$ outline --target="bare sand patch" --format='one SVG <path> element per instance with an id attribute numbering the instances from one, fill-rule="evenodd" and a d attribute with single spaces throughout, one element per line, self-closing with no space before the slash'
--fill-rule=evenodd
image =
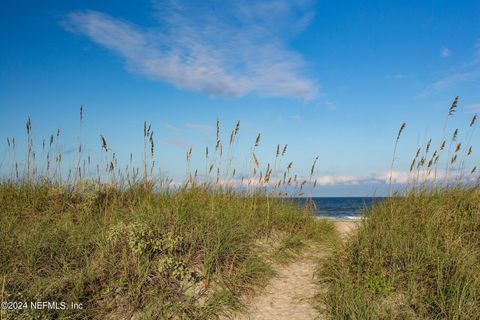
<path id="1" fill-rule="evenodd" d="M 264 320 L 281 320 L 285 319 L 296 320 L 321 319 L 320 315 L 313 305 L 313 300 L 318 288 L 315 282 L 314 275 L 320 258 L 328 253 L 327 249 L 316 246 L 310 246 L 291 263 L 274 265 L 278 275 L 270 281 L 268 285 L 254 296 L 249 298 L 247 302 L 247 309 L 245 313 L 233 316 L 233 319 Z M 359 221 L 339 221 L 335 223 L 339 233 L 344 237 L 353 231 L 357 225 Z"/>
<path id="2" fill-rule="evenodd" d="M 336 227 L 338 232 L 343 236 L 346 236 L 353 232 L 360 222 L 360 220 L 344 220 L 340 221 L 336 221 L 335 224 Z"/>

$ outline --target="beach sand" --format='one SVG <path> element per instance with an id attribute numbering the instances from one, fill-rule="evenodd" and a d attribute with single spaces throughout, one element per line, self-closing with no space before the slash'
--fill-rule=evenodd
<path id="1" fill-rule="evenodd" d="M 343 236 L 347 236 L 348 235 L 353 231 L 354 231 L 357 226 L 360 222 L 360 220 L 339 220 L 341 221 L 336 221 L 335 224 L 336 227 L 338 232 Z"/>
<path id="2" fill-rule="evenodd" d="M 321 315 L 318 312 L 313 306 L 313 300 L 318 288 L 314 276 L 320 258 L 329 253 L 318 247 L 310 247 L 292 263 L 284 265 L 273 265 L 279 276 L 272 279 L 268 285 L 263 290 L 253 297 L 251 297 L 247 303 L 247 311 L 243 314 L 234 316 L 233 319 L 266 320 L 293 320 L 322 319 Z M 336 221 L 335 225 L 340 234 L 345 237 L 354 231 L 359 222 L 360 221 Z"/>

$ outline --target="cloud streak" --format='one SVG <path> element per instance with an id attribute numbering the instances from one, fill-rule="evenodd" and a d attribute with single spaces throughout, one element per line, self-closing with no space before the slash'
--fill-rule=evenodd
<path id="1" fill-rule="evenodd" d="M 390 172 L 379 172 L 366 176 L 324 175 L 319 176 L 314 179 L 310 179 L 305 177 L 298 177 L 298 180 L 290 185 L 284 185 L 282 177 L 275 177 L 266 182 L 258 177 L 253 177 L 246 175 L 233 178 L 223 178 L 216 180 L 211 178 L 209 181 L 203 180 L 204 176 L 196 180 L 197 183 L 210 183 L 225 187 L 242 188 L 264 188 L 271 189 L 276 187 L 279 182 L 280 186 L 279 191 L 286 192 L 290 195 L 295 195 L 302 182 L 306 182 L 302 190 L 305 191 L 314 188 L 315 180 L 317 189 L 342 186 L 374 186 L 380 188 L 388 186 L 389 182 Z M 425 170 L 420 170 L 417 177 L 417 172 L 413 173 L 409 172 L 395 171 L 392 172 L 392 185 L 398 188 L 406 188 L 415 186 L 415 182 L 421 184 L 432 185 L 435 183 L 456 182 L 460 181 L 467 184 L 476 183 L 479 179 L 478 175 L 467 174 L 463 174 L 459 171 L 453 171 L 448 175 L 444 172 L 438 172 L 436 176 L 431 171 Z M 185 184 L 186 180 L 183 182 L 177 181 L 175 186 L 180 186 Z"/>
<path id="2" fill-rule="evenodd" d="M 305 177 L 299 177 L 297 181 L 300 183 L 305 180 L 308 184 L 311 187 L 315 181 L 318 186 L 364 185 L 381 184 L 385 185 L 389 183 L 390 172 L 379 172 L 366 176 L 344 175 L 321 175 L 311 180 Z M 225 185 L 242 186 L 273 186 L 283 179 L 278 177 L 270 180 L 269 183 L 260 182 L 258 178 L 246 178 L 242 179 L 238 178 L 232 179 L 226 179 L 220 180 L 220 183 Z M 399 185 L 407 185 L 417 178 L 416 175 L 408 172 L 392 171 L 392 183 Z M 434 177 L 433 173 L 425 171 L 420 171 L 418 179 L 422 182 L 424 178 L 428 181 L 433 181 Z M 445 178 L 445 174 L 439 173 L 436 179 L 441 180 Z"/>
<path id="3" fill-rule="evenodd" d="M 86 37 L 123 58 L 129 71 L 140 73 L 152 79 L 170 83 L 179 88 L 206 93 L 212 96 L 230 96 L 237 97 L 252 93 L 268 96 L 283 96 L 311 100 L 317 96 L 319 88 L 316 82 L 304 75 L 305 63 L 302 56 L 288 47 L 288 42 L 307 27 L 314 15 L 308 1 L 293 2 L 282 0 L 271 3 L 249 0 L 241 4 L 220 2 L 208 7 L 201 4 L 184 5 L 172 0 L 154 2 L 152 13 L 159 25 L 145 28 L 98 11 L 79 11 L 68 14 L 63 24 L 67 30 Z M 219 10 L 210 10 L 217 5 Z"/>
<path id="4" fill-rule="evenodd" d="M 450 73 L 435 82 L 421 93 L 420 96 L 426 96 L 430 94 L 435 92 L 439 92 L 448 88 L 456 86 L 462 83 L 477 81 L 480 77 L 480 42 L 475 47 L 475 52 L 473 58 L 469 62 L 464 65 L 460 67 L 456 68 L 456 71 Z M 443 52 L 442 50 L 441 56 L 445 58 L 449 57 L 451 54 L 450 50 Z"/>
<path id="5" fill-rule="evenodd" d="M 416 181 L 423 182 L 443 182 L 449 178 L 453 181 L 460 179 L 464 182 L 474 182 L 478 177 L 464 172 L 454 170 L 447 175 L 445 172 L 439 172 L 435 175 L 432 171 L 426 170 L 421 170 L 415 173 L 398 171 L 374 173 L 368 176 L 349 176 L 327 175 L 319 176 L 316 180 L 318 185 L 322 186 L 345 185 L 385 184 L 388 184 L 390 179 L 390 174 L 392 177 L 392 184 L 401 185 L 410 185 Z"/>
<path id="6" fill-rule="evenodd" d="M 186 149 L 188 148 L 188 144 L 184 141 L 176 139 L 166 139 L 162 140 L 162 143 L 169 145 L 171 145 L 177 147 L 181 149 Z"/>
<path id="7" fill-rule="evenodd" d="M 209 125 L 193 123 L 187 123 L 186 122 L 185 127 L 189 129 L 198 131 L 203 132 L 209 132 L 213 130 L 213 127 Z"/>
<path id="8" fill-rule="evenodd" d="M 480 112 L 480 103 L 476 103 L 468 105 L 465 108 L 474 112 Z"/>

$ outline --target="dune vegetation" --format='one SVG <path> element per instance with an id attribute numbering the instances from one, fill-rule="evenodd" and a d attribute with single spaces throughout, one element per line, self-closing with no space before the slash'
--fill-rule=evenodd
<path id="1" fill-rule="evenodd" d="M 464 143 L 458 141 L 459 130 L 455 129 L 447 140 L 448 119 L 454 115 L 458 102 L 457 97 L 448 111 L 442 136 L 437 145 L 431 140 L 419 147 L 411 162 L 408 188 L 402 192 L 395 191 L 394 171 L 397 148 L 407 124 L 402 124 L 395 141 L 389 184 L 390 197 L 365 211 L 356 231 L 341 240 L 333 222 L 315 218 L 311 201 L 301 205 L 285 196 L 309 196 L 316 186 L 316 158 L 307 176 L 294 173 L 293 163 L 286 161 L 287 145 L 277 147 L 270 162 L 258 160 L 257 153 L 262 140 L 260 135 L 251 143 L 249 172 L 240 174 L 232 164 L 241 123 L 236 125 L 226 139 L 222 137 L 217 119 L 215 144 L 202 152 L 206 161 L 201 169 L 191 166 L 192 148 L 186 150 L 186 180 L 179 181 L 157 174 L 154 131 L 146 122 L 143 129 L 143 157 L 140 165 L 135 166 L 131 156 L 126 164 L 119 160 L 103 135 L 99 135 L 100 156 L 88 155 L 79 135 L 75 154 L 69 168 L 59 147 L 60 129 L 41 143 L 41 149 L 36 151 L 31 119 L 26 122 L 26 148 L 24 156 L 18 156 L 18 141 L 8 137 L 7 172 L 0 184 L 0 299 L 18 304 L 1 306 L 0 319 L 62 318 L 75 319 L 212 319 L 237 315 L 246 309 L 242 299 L 266 284 L 275 274 L 274 264 L 290 262 L 306 245 L 312 248 L 324 247 L 317 272 L 318 296 L 315 303 L 322 316 L 333 319 L 480 319 L 480 195 L 477 168 L 467 169 L 466 164 L 471 157 L 476 114 L 467 128 Z M 80 111 L 80 129 L 83 125 L 83 107 Z M 38 310 L 23 304 L 38 303 Z M 54 303 L 45 309 L 41 303 Z"/>
<path id="2" fill-rule="evenodd" d="M 325 243 L 336 238 L 332 222 L 314 218 L 311 207 L 301 206 L 283 197 L 282 185 L 290 185 L 299 194 L 306 184 L 292 174 L 292 163 L 286 164 L 283 179 L 272 189 L 267 189 L 272 172 L 272 165 L 261 165 L 254 152 L 260 146 L 260 134 L 252 146 L 252 172 L 240 189 L 228 183 L 236 173 L 229 160 L 240 126 L 239 122 L 231 133 L 227 151 L 223 149 L 218 121 L 216 145 L 212 155 L 205 149 L 205 165 L 207 173 L 202 177 L 193 168 L 185 182 L 176 183 L 167 177 L 156 176 L 154 132 L 148 124 L 144 124 L 144 158 L 140 168 L 131 167 L 131 162 L 120 170 L 118 160 L 102 134 L 99 140 L 102 153 L 99 163 L 95 165 L 78 138 L 78 149 L 73 168 L 66 168 L 65 159 L 56 147 L 61 134 L 60 129 L 43 143 L 38 155 L 35 147 L 31 119 L 26 122 L 27 150 L 24 158 L 17 155 L 15 138 L 8 138 L 10 172 L 0 185 L 0 300 L 18 303 L 1 307 L 0 319 L 60 318 L 77 319 L 210 319 L 242 310 L 241 296 L 246 295 L 275 275 L 270 263 L 286 261 L 307 243 Z M 50 302 L 58 306 L 35 310 L 21 303 Z M 287 146 L 277 146 L 275 159 L 285 156 Z M 192 153 L 191 149 L 185 153 L 188 168 Z M 83 125 L 83 107 L 80 111 L 80 124 Z"/>
<path id="3" fill-rule="evenodd" d="M 356 232 L 335 249 L 333 254 L 322 262 L 317 272 L 321 289 L 318 295 L 317 308 L 332 319 L 480 319 L 480 189 L 475 167 L 469 169 L 465 168 L 465 160 L 472 155 L 472 138 L 477 119 L 475 114 L 466 130 L 466 140 L 464 145 L 458 140 L 459 130 L 454 128 L 450 139 L 444 139 L 448 118 L 454 115 L 458 101 L 458 96 L 449 109 L 444 131 L 435 150 L 431 139 L 418 149 L 410 166 L 410 183 L 405 192 L 392 194 L 391 198 L 368 209 Z M 401 127 L 397 139 L 398 143 L 405 125 Z"/>
<path id="4" fill-rule="evenodd" d="M 368 218 L 363 220 L 354 235 L 335 251 L 318 269 L 319 277 L 323 285 L 327 285 L 329 289 L 327 295 L 319 295 L 319 309 L 325 309 L 333 319 L 480 319 L 480 191 L 476 188 L 457 188 L 423 193 L 411 193 L 404 197 L 395 197 L 375 206 L 367 212 Z"/>

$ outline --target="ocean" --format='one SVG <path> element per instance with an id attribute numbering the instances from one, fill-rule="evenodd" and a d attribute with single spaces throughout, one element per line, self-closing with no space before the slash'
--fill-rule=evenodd
<path id="1" fill-rule="evenodd" d="M 351 219 L 360 219 L 364 209 L 370 207 L 375 203 L 380 202 L 386 198 L 381 197 L 317 197 L 312 199 L 316 206 L 315 213 L 318 217 L 323 217 L 340 220 Z M 303 198 L 293 198 L 303 204 L 311 199 Z"/>

